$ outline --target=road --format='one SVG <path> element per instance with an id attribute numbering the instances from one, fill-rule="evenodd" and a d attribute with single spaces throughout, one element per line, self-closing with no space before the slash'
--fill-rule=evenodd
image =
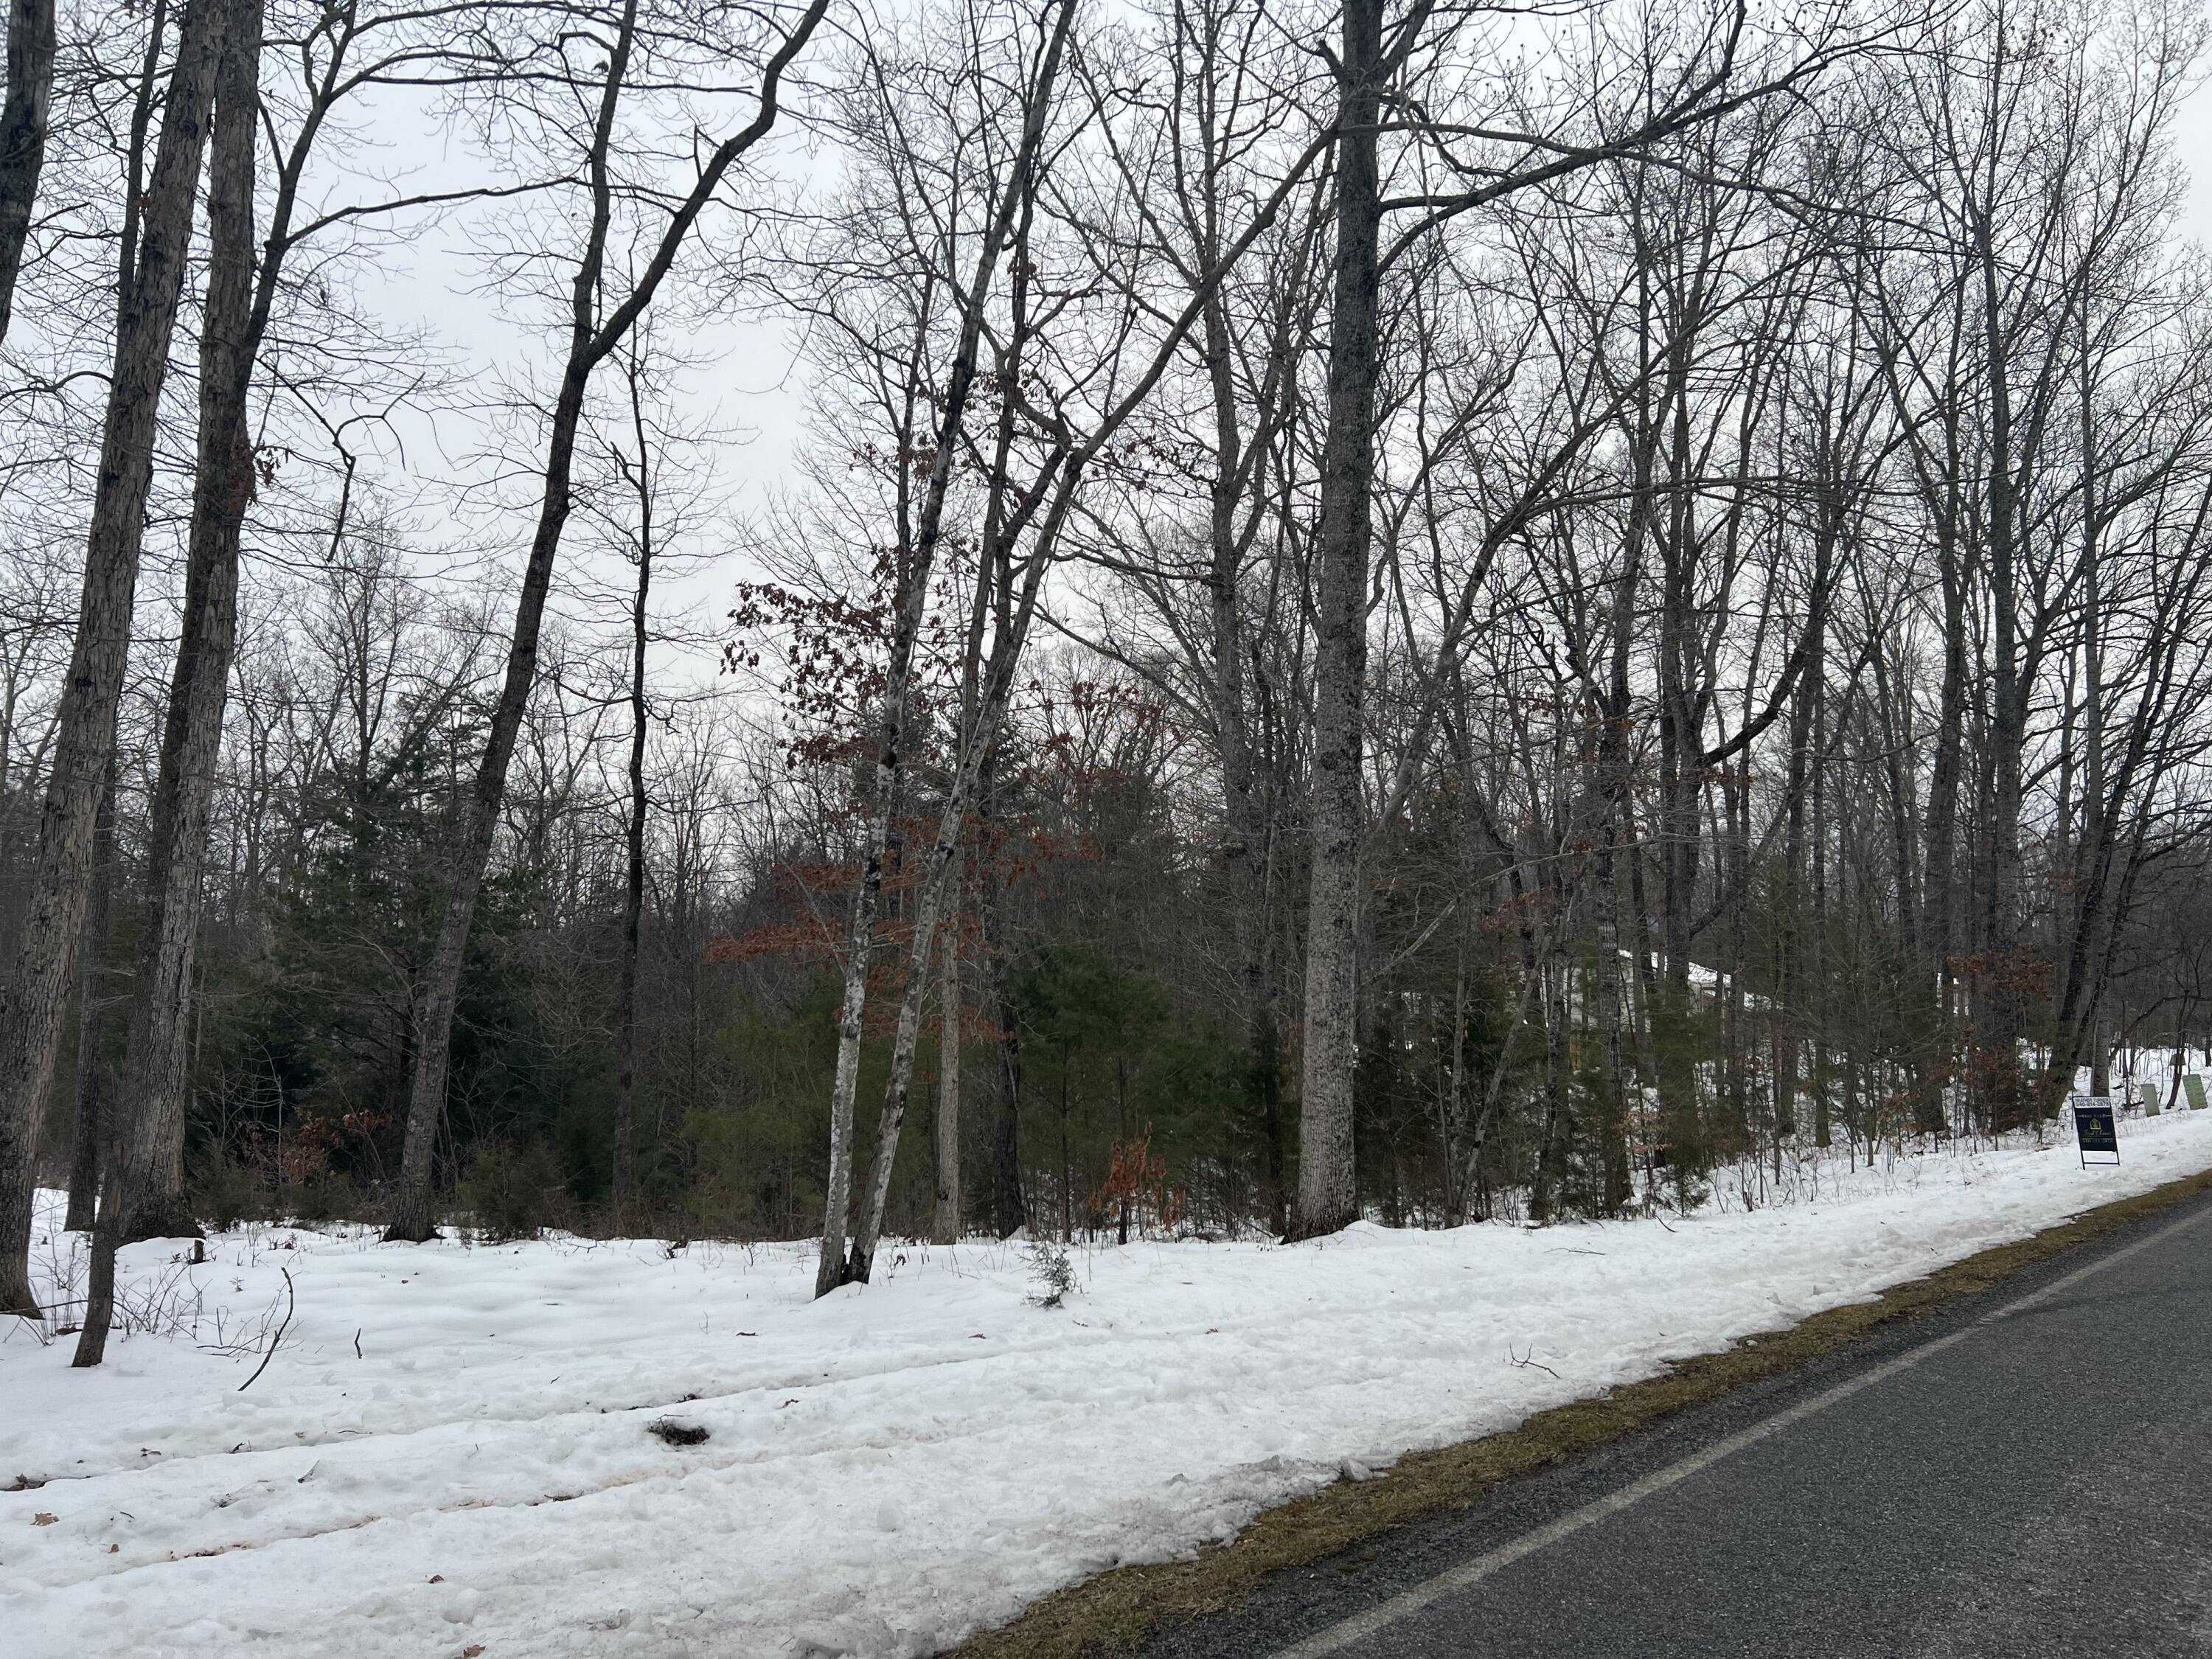
<path id="1" fill-rule="evenodd" d="M 1146 1659 L 1717 1659 L 1721 1656 L 1896 1656 L 1899 1659 L 2008 1659 L 2212 1655 L 2212 1197 L 2166 1211 L 1758 1388 L 1744 1390 L 1571 1464 L 1501 1488 L 1472 1505 L 1273 1582 L 1235 1612 L 1173 1631 L 1146 1649 Z"/>

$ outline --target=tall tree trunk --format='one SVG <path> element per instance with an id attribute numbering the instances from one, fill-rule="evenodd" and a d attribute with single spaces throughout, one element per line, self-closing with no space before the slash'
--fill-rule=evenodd
<path id="1" fill-rule="evenodd" d="M 555 421 L 553 465 L 549 467 L 547 502 L 526 569 L 501 692 L 467 802 L 440 927 L 415 1003 L 416 1050 L 410 1079 L 400 1181 L 386 1237 L 388 1242 L 423 1242 L 436 1235 L 434 1151 L 442 1122 L 453 1030 L 475 906 L 480 896 L 502 804 L 507 766 L 534 683 L 538 646 L 560 532 L 569 510 L 569 472 L 582 389 L 580 380 L 563 389 Z"/>
<path id="2" fill-rule="evenodd" d="M 641 932 L 645 882 L 645 827 L 648 804 L 645 777 L 645 757 L 649 723 L 647 684 L 649 600 L 654 548 L 650 460 L 637 369 L 633 361 L 629 378 L 633 432 L 638 446 L 635 481 L 640 512 L 637 573 L 631 611 L 630 703 L 631 727 L 628 761 L 629 800 L 622 949 L 617 1010 L 619 1054 L 613 1133 L 611 1187 L 618 1225 L 626 1215 L 634 1196 L 635 1091 L 639 1041 L 637 1006 Z"/>
<path id="3" fill-rule="evenodd" d="M 1215 431 L 1214 472 L 1210 484 L 1208 595 L 1210 603 L 1212 714 L 1221 766 L 1226 833 L 1222 854 L 1245 1026 L 1244 1089 L 1260 1131 L 1261 1194 L 1272 1231 L 1281 1235 L 1289 1224 L 1279 1017 L 1270 964 L 1270 836 L 1244 701 L 1246 642 L 1239 580 L 1249 537 L 1237 516 L 1258 459 L 1244 445 L 1227 301 L 1218 290 L 1208 295 L 1200 315 Z M 1218 260 L 1218 236 L 1206 249 L 1209 265 Z"/>
<path id="4" fill-rule="evenodd" d="M 573 358 L 557 397 L 549 447 L 545 495 L 519 598 L 501 688 L 465 811 L 440 929 L 415 1002 L 416 1051 L 410 1080 L 401 1175 L 386 1237 L 391 1242 L 422 1242 L 436 1235 L 434 1152 L 442 1121 L 453 1023 L 471 927 L 499 822 L 507 767 L 534 683 L 537 653 L 555 558 L 571 504 L 571 474 L 587 371 Z"/>
<path id="5" fill-rule="evenodd" d="M 1362 785 L 1363 723 L 1378 342 L 1380 196 L 1377 133 L 1382 70 L 1382 0 L 1343 0 L 1340 98 L 1335 137 L 1335 233 L 1328 382 L 1328 427 L 1322 459 L 1320 513 L 1315 535 L 1316 632 L 1311 864 L 1309 896 L 1298 1194 L 1286 1237 L 1302 1240 L 1337 1231 L 1358 1216 L 1353 1133 L 1354 1084 L 1358 1054 L 1358 962 L 1364 820 Z"/>
<path id="6" fill-rule="evenodd" d="M 1942 593 L 1943 640 L 1934 756 L 1929 781 L 1924 854 L 1922 991 L 1932 1010 L 1933 1051 L 1927 1066 L 1923 1113 L 1929 1120 L 1949 1117 L 1943 1096 L 1957 1052 L 1955 1008 L 1957 977 L 1954 964 L 1958 948 L 1957 842 L 1960 793 L 1963 782 L 1968 645 L 1966 579 L 1948 514 L 1939 519 L 1936 537 Z"/>
<path id="7" fill-rule="evenodd" d="M 1791 708 L 1784 803 L 1785 827 L 1778 878 L 1777 1007 L 1775 1023 L 1774 1132 L 1778 1139 L 1795 1133 L 1803 1048 L 1812 1013 L 1808 1002 L 1810 982 L 1805 970 L 1805 930 L 1800 911 L 1806 854 L 1809 770 L 1814 741 L 1814 719 L 1825 676 L 1825 629 L 1813 639 L 1813 654 L 1796 689 Z"/>
<path id="8" fill-rule="evenodd" d="M 943 845 L 948 836 L 941 831 L 939 845 L 930 850 L 912 925 L 913 939 L 897 1028 L 866 1194 L 839 1281 L 866 1283 L 879 1236 L 904 1113 L 908 1099 L 929 965 L 933 959 L 934 928 L 950 861 Z M 948 804 L 948 817 L 960 810 L 957 801 Z"/>
<path id="9" fill-rule="evenodd" d="M 90 1279 L 104 1291 L 88 1297 L 73 1364 L 83 1368 L 101 1363 L 112 1316 L 114 1251 L 129 1237 L 198 1234 L 184 1189 L 183 1146 L 189 1079 L 189 1013 L 217 756 L 236 629 L 237 569 L 243 512 L 254 488 L 254 459 L 246 434 L 246 407 L 253 361 L 254 264 L 252 216 L 263 16 L 261 0 L 231 0 L 224 20 L 210 150 L 208 279 L 202 319 L 199 428 L 184 613 L 157 774 L 149 838 L 148 911 L 136 967 L 125 1065 L 130 1117 L 116 1169 L 102 1194 L 94 1229 Z"/>
<path id="10" fill-rule="evenodd" d="M 2099 516 L 2099 447 L 2094 396 L 2094 362 L 2086 307 L 2079 320 L 2081 483 L 2082 524 L 2081 576 L 2082 775 L 2080 842 L 2071 865 L 2075 897 L 2070 939 L 2061 958 L 2053 1052 L 2038 1113 L 2056 1111 L 2061 1097 L 2070 1088 L 2085 1040 L 2091 1045 L 2092 1094 L 2108 1092 L 2108 1059 L 2098 1017 L 2104 976 L 2098 969 L 2109 887 L 2113 825 L 2108 822 L 2102 570 Z M 2061 798 L 2062 821 L 2072 804 Z"/>
<path id="11" fill-rule="evenodd" d="M 1260 1130 L 1262 1194 L 1272 1230 L 1279 1234 L 1287 1228 L 1289 1217 L 1283 1122 L 1279 1023 L 1269 969 L 1269 833 L 1243 704 L 1243 641 L 1237 589 L 1239 547 L 1222 503 L 1216 502 L 1212 584 L 1214 719 L 1222 766 L 1227 836 L 1223 854 L 1244 1024 L 1246 1091 Z"/>
<path id="12" fill-rule="evenodd" d="M 1043 496 L 1046 482 L 1059 473 L 1049 510 L 1029 554 L 1018 602 L 1002 611 L 976 713 L 961 737 L 934 842 L 927 852 L 914 921 L 900 1012 L 866 1194 L 842 1277 L 844 1281 L 867 1282 L 880 1233 L 903 1119 L 910 1098 L 913 1068 L 937 923 L 957 861 L 963 824 L 981 781 L 986 757 L 995 750 L 1042 580 L 1077 490 L 1078 473 L 1072 465 L 1064 471 L 1050 462 L 1028 496 L 1033 501 Z M 1004 549 L 987 546 L 977 580 L 991 582 L 988 569 L 1011 570 Z M 1018 526 L 996 527 L 1007 537 L 1018 533 Z M 1003 580 L 993 582 L 1004 593 Z"/>
<path id="13" fill-rule="evenodd" d="M 1750 1037 L 1746 986 L 1751 939 L 1750 902 L 1753 854 L 1750 778 L 1745 775 L 1722 784 L 1728 820 L 1725 906 L 1728 921 L 1728 980 L 1722 999 L 1724 1096 L 1729 1109 L 1729 1158 L 1741 1158 L 1754 1148 L 1748 1103 L 1748 1083 Z"/>
<path id="14" fill-rule="evenodd" d="M 209 155 L 209 272 L 202 326 L 197 468 L 180 634 L 155 783 L 148 859 L 148 911 L 133 982 L 130 1037 L 124 1068 L 133 1118 L 125 1145 L 146 1144 L 127 1168 L 138 1171 L 125 1237 L 198 1233 L 185 1194 L 184 1166 L 190 1005 L 220 738 L 236 637 L 238 568 L 244 512 L 254 492 L 254 458 L 247 433 L 246 404 L 257 347 L 253 218 L 262 0 L 231 0 Z"/>
<path id="15" fill-rule="evenodd" d="M 111 1135 L 105 1103 L 109 1091 L 106 1047 L 110 902 L 116 874 L 115 825 L 116 757 L 111 753 L 94 830 L 93 883 L 78 988 L 79 1019 L 76 1109 L 73 1121 L 65 1230 L 88 1232 L 94 1226 L 100 1177 Z"/>
<path id="16" fill-rule="evenodd" d="M 1633 981 L 1648 965 L 1648 954 L 1638 922 L 1632 947 L 1620 922 L 1623 874 L 1636 886 L 1638 857 L 1632 818 L 1633 653 L 1644 547 L 1653 496 L 1654 425 L 1647 403 L 1638 403 L 1634 437 L 1634 485 L 1623 545 L 1623 563 L 1610 606 L 1607 678 L 1597 708 L 1601 728 L 1595 735 L 1597 827 L 1594 876 L 1597 1036 L 1601 1089 L 1600 1213 L 1618 1214 L 1633 1197 L 1628 1144 Z M 1644 331 L 1645 379 L 1649 374 L 1649 329 Z"/>
<path id="17" fill-rule="evenodd" d="M 1597 1036 L 1601 1085 L 1600 1212 L 1607 1215 L 1619 1214 L 1629 1204 L 1633 1193 L 1627 1141 L 1631 1080 L 1628 985 L 1633 965 L 1626 962 L 1620 919 L 1621 837 L 1617 813 L 1608 802 L 1600 831 L 1595 877 L 1595 899 Z M 1635 857 L 1632 843 L 1625 849 L 1627 858 Z"/>
<path id="18" fill-rule="evenodd" d="M 590 375 L 627 337 L 650 306 L 695 223 L 734 163 L 771 131 L 777 118 L 781 78 L 822 18 L 829 0 L 814 0 L 764 64 L 754 117 L 710 154 L 667 222 L 626 298 L 602 314 L 603 285 L 616 190 L 610 169 L 616 123 L 637 31 L 637 0 L 626 0 L 601 86 L 586 156 L 592 213 L 570 289 L 568 348 L 549 426 L 542 500 L 520 592 L 502 683 L 468 800 L 436 942 L 412 1002 L 416 1042 L 410 1087 L 400 1181 L 386 1237 L 392 1242 L 422 1242 L 435 1236 L 434 1150 L 443 1120 L 453 1021 L 473 917 L 498 827 L 513 748 L 532 690 L 544 612 L 562 534 L 572 507 L 574 449 Z"/>
<path id="19" fill-rule="evenodd" d="M 5 99 L 0 106 L 0 343 L 6 337 L 48 135 L 57 39 L 54 0 L 11 0 L 7 42 Z"/>
<path id="20" fill-rule="evenodd" d="M 1811 943 L 1812 977 L 1817 1009 L 1814 1022 L 1813 1082 L 1815 1146 L 1825 1150 L 1832 1142 L 1828 1033 L 1832 1022 L 1828 1000 L 1832 984 L 1828 949 L 1827 809 L 1827 714 L 1824 681 L 1817 677 L 1812 682 L 1814 691 L 1810 783 Z"/>
<path id="21" fill-rule="evenodd" d="M 1073 16 L 1073 0 L 1062 0 L 1027 104 L 1020 146 L 1001 185 L 966 287 L 959 333 L 948 369 L 926 492 L 897 597 L 874 770 L 875 806 L 848 943 L 830 1115 L 830 1156 L 824 1226 L 817 1262 L 816 1295 L 823 1295 L 851 1276 L 852 1262 L 847 1255 L 854 1115 L 870 958 L 900 775 L 905 763 L 910 667 L 926 610 L 929 581 L 942 536 L 945 502 L 978 367 L 987 307 L 1001 258 L 1032 198 L 1033 170 Z"/>
<path id="22" fill-rule="evenodd" d="M 42 1109 L 54 1068 L 76 951 L 82 938 L 99 802 L 115 739 L 116 715 L 128 650 L 160 401 L 189 250 L 192 216 L 226 10 L 223 0 L 193 0 L 184 16 L 128 291 L 122 296 L 75 642 L 57 714 L 52 768 L 41 813 L 36 870 L 0 1025 L 0 1313 L 37 1313 L 27 1276 L 28 1241 Z"/>
<path id="23" fill-rule="evenodd" d="M 1571 1002 L 1571 969 L 1556 975 L 1561 980 L 1561 994 L 1553 994 L 1556 953 L 1549 952 L 1540 963 L 1530 959 L 1526 970 L 1533 981 L 1540 981 L 1545 1036 L 1543 1108 L 1527 1212 L 1532 1224 L 1547 1224 L 1555 1218 L 1564 1137 L 1568 1127 L 1567 1029 Z"/>
<path id="24" fill-rule="evenodd" d="M 947 1246 L 957 1243 L 961 1233 L 962 1211 L 960 1151 L 961 1066 L 961 974 L 957 919 L 960 871 L 957 861 L 949 880 L 952 897 L 942 946 L 939 998 L 940 1024 L 937 1120 L 935 1198 L 932 1242 Z"/>
<path id="25" fill-rule="evenodd" d="M 2002 273 L 1988 204 L 1998 200 L 1996 148 L 1992 145 L 1982 214 L 1974 222 L 1988 410 L 1987 554 L 1991 605 L 1990 741 L 1990 805 L 1980 972 L 1975 1012 L 1978 1082 L 1984 1096 L 1985 1121 L 1992 1132 L 2014 1127 L 2022 1115 L 2022 1073 L 2017 1046 L 2024 1024 L 2023 966 L 2019 938 L 2022 864 L 2021 820 L 2024 799 L 2026 731 L 2033 676 L 2023 672 L 2019 634 L 2017 569 L 2019 532 L 2009 346 L 2003 327 Z"/>
<path id="26" fill-rule="evenodd" d="M 1013 995 L 1003 919 L 1006 894 L 1001 864 L 988 869 L 977 884 L 990 1017 L 997 1027 L 995 1087 L 990 1129 L 991 1225 L 995 1236 L 1005 1240 L 1029 1224 L 1020 1162 L 1019 1117 L 1023 1074 L 1018 1015 Z M 1001 816 L 996 753 L 987 757 L 977 801 L 982 823 L 978 842 L 988 859 L 995 844 L 991 830 L 992 820 Z"/>

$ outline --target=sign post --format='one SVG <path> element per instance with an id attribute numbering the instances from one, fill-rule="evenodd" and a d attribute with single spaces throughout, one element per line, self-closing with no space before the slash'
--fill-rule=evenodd
<path id="1" fill-rule="evenodd" d="M 2120 1159 L 2113 1104 L 2111 1098 L 2075 1095 L 2071 1100 L 2078 1151 L 2083 1168 L 2089 1165 L 2091 1154 L 2097 1154 L 2099 1164 L 2119 1164 Z"/>

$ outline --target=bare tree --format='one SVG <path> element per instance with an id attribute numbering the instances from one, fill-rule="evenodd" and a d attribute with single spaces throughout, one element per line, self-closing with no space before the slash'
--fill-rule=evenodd
<path id="1" fill-rule="evenodd" d="M 655 547 L 653 459 L 644 409 L 641 362 L 634 349 L 623 363 L 636 454 L 634 467 L 626 456 L 617 461 L 630 478 L 636 499 L 635 577 L 630 618 L 629 700 L 631 725 L 628 747 L 623 899 L 617 1016 L 619 1051 L 611 1176 L 617 1217 L 634 1199 L 634 1105 L 639 1044 L 637 1000 L 640 943 L 646 883 L 646 822 L 649 804 L 645 767 L 651 713 L 647 695 L 649 609 Z"/>
<path id="2" fill-rule="evenodd" d="M 157 413 L 186 264 L 191 221 L 216 74 L 229 20 L 228 0 L 192 0 L 185 13 L 162 114 L 162 126 L 127 281 L 118 305 L 116 343 L 75 647 L 61 703 L 52 768 L 40 828 L 38 872 L 0 1019 L 0 1312 L 36 1312 L 26 1269 L 40 1114 L 52 1074 L 76 953 L 82 941 L 99 803 L 112 744 L 153 467 Z"/>
<path id="3" fill-rule="evenodd" d="M 609 293 L 608 244 L 616 225 L 615 137 L 639 44 L 639 0 L 626 0 L 594 46 L 606 53 L 582 148 L 590 216 L 570 286 L 567 348 L 547 433 L 544 494 L 521 584 L 503 679 L 453 860 L 453 877 L 439 936 L 419 990 L 415 1018 L 416 1039 L 402 1169 L 388 1235 L 392 1240 L 425 1241 L 435 1232 L 433 1155 L 444 1106 L 453 1018 L 471 921 L 495 839 L 514 744 L 535 683 L 538 642 L 556 559 L 571 507 L 575 446 L 591 374 L 629 335 L 667 277 L 694 227 L 735 166 L 775 129 L 784 77 L 827 11 L 829 0 L 811 0 L 763 56 L 753 116 L 700 159 L 694 181 L 668 204 L 666 225 L 647 242 L 649 252 L 619 300 Z"/>
<path id="4" fill-rule="evenodd" d="M 133 1225 L 146 1234 L 198 1233 L 183 1194 L 181 1148 L 186 1063 L 185 1011 L 198 934 L 202 879 L 222 720 L 235 640 L 238 538 L 255 465 L 246 431 L 246 399 L 255 353 L 252 216 L 263 17 L 260 0 L 231 0 L 216 79 L 210 166 L 208 290 L 202 314 L 198 461 L 184 624 L 161 750 L 153 816 L 153 888 L 135 981 L 125 1076 L 131 1079 L 131 1126 L 122 1136 L 120 1164 L 103 1191 L 95 1229 L 87 1304 L 73 1365 L 100 1364 L 112 1317 L 115 1251 Z M 177 1167 L 167 1180 L 161 1166 L 173 1146 Z"/>

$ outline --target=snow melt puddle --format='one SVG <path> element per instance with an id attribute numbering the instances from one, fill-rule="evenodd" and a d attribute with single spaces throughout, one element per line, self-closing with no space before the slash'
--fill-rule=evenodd
<path id="1" fill-rule="evenodd" d="M 357 1230 L 262 1229 L 213 1238 L 204 1266 L 178 1266 L 175 1243 L 134 1246 L 124 1264 L 132 1284 L 173 1277 L 198 1324 L 116 1343 L 99 1371 L 71 1372 L 66 1340 L 42 1347 L 25 1326 L 0 1340 L 0 1480 L 23 1484 L 0 1495 L 0 1623 L 17 1656 L 258 1652 L 362 1659 L 388 1656 L 927 1654 L 1008 1618 L 1042 1594 L 1115 1564 L 1173 1559 L 1233 1534 L 1261 1509 L 1420 1449 L 1478 1435 L 2025 1235 L 2077 1211 L 2212 1165 L 2212 1112 L 2124 1123 L 2124 1164 L 2082 1171 L 2069 1148 L 1936 1154 L 1875 1170 L 1827 1167 L 1803 1204 L 1651 1223 L 1405 1234 L 1366 1225 L 1314 1246 L 1179 1242 L 1077 1252 L 1081 1289 L 1059 1310 L 1037 1308 L 1021 1251 L 997 1244 L 908 1248 L 885 1280 L 813 1303 L 808 1249 L 552 1240 L 513 1246 L 381 1246 Z M 238 1393 L 258 1358 L 215 1351 L 270 1309 L 289 1268 L 297 1296 L 293 1327 L 264 1376 Z M 55 1194 L 39 1237 L 67 1250 Z"/>

